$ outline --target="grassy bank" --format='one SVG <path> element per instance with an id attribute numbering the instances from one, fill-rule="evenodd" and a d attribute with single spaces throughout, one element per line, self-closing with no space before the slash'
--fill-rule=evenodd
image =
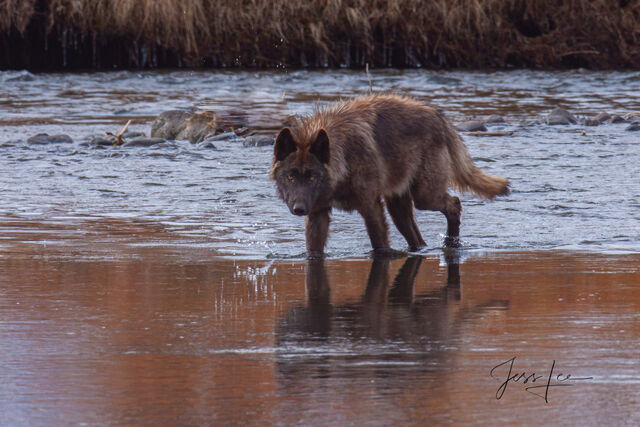
<path id="1" fill-rule="evenodd" d="M 0 0 L 0 68 L 106 68 L 196 66 L 231 67 L 361 67 L 367 62 L 376 67 L 537 67 L 640 68 L 640 0 L 308 0 Z"/>

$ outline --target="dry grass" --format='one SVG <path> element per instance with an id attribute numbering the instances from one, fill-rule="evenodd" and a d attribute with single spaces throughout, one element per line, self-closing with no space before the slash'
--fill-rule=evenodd
<path id="1" fill-rule="evenodd" d="M 126 46 L 137 56 L 140 46 L 168 51 L 187 64 L 196 65 L 204 63 L 216 66 L 363 66 L 366 62 L 376 66 L 503 67 L 507 66 L 548 67 L 584 66 L 596 68 L 640 67 L 640 0 L 311 0 L 0 0 L 0 37 L 49 37 L 49 42 L 69 43 L 68 35 L 73 34 L 75 53 L 96 56 L 95 49 L 107 49 L 116 39 L 118 48 Z M 44 31 L 29 31 L 33 27 L 42 27 Z M 64 33 L 66 37 L 50 37 Z"/>

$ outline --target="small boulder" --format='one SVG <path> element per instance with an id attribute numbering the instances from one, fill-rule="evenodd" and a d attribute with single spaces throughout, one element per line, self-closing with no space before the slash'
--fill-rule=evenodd
<path id="1" fill-rule="evenodd" d="M 197 148 L 200 149 L 217 150 L 217 148 L 210 139 L 208 139 L 198 144 L 197 143 Z"/>
<path id="2" fill-rule="evenodd" d="M 625 114 L 623 118 L 628 121 L 630 120 L 633 122 L 640 120 L 640 112 L 632 112 Z"/>
<path id="3" fill-rule="evenodd" d="M 472 132 L 476 132 L 481 131 L 486 133 L 487 129 L 483 122 L 479 121 L 468 121 L 459 124 L 455 127 L 460 131 Z"/>
<path id="4" fill-rule="evenodd" d="M 152 125 L 150 136 L 152 137 L 169 138 L 173 138 L 184 128 L 186 120 L 193 114 L 182 110 L 170 110 L 162 113 L 155 119 Z"/>
<path id="5" fill-rule="evenodd" d="M 89 139 L 89 145 L 94 146 L 111 146 L 115 145 L 117 140 L 114 137 L 110 136 L 95 135 Z"/>
<path id="6" fill-rule="evenodd" d="M 197 143 L 200 142 L 210 135 L 215 135 L 216 131 L 216 122 L 217 124 L 216 114 L 212 111 L 206 111 L 199 113 L 195 113 L 185 121 L 185 128 L 177 135 L 175 139 L 182 140 L 188 140 L 193 143 Z"/>
<path id="7" fill-rule="evenodd" d="M 27 142 L 31 144 L 39 144 L 62 143 L 73 143 L 73 139 L 69 136 L 65 134 L 50 135 L 46 133 L 41 133 L 27 139 Z"/>
<path id="8" fill-rule="evenodd" d="M 234 132 L 226 132 L 224 133 L 207 137 L 205 141 L 221 141 L 233 139 L 237 138 L 237 134 Z"/>
<path id="9" fill-rule="evenodd" d="M 626 121 L 623 117 L 618 115 L 611 116 L 610 123 L 625 123 Z"/>
<path id="10" fill-rule="evenodd" d="M 252 135 L 245 138 L 242 146 L 249 147 L 261 147 L 266 146 L 273 145 L 275 141 L 275 137 L 271 136 Z"/>
<path id="11" fill-rule="evenodd" d="M 589 126 L 597 126 L 601 124 L 601 122 L 594 118 L 585 118 L 583 122 L 584 125 Z"/>
<path id="12" fill-rule="evenodd" d="M 143 132 L 132 131 L 128 131 L 122 135 L 125 140 L 130 139 L 141 137 L 146 137 L 146 134 Z"/>
<path id="13" fill-rule="evenodd" d="M 573 124 L 577 123 L 577 119 L 570 113 L 566 109 L 556 108 L 546 117 L 546 123 L 549 125 L 566 125 Z"/>
<path id="14" fill-rule="evenodd" d="M 624 130 L 629 131 L 636 131 L 640 130 L 640 122 L 633 122 Z"/>
<path id="15" fill-rule="evenodd" d="M 155 145 L 162 143 L 166 141 L 164 138 L 148 137 L 150 138 L 144 137 L 137 137 L 139 138 L 134 138 L 121 145 L 124 147 L 147 147 Z"/>
<path id="16" fill-rule="evenodd" d="M 245 136 L 250 133 L 250 130 L 246 127 L 242 127 L 235 129 L 233 132 L 238 136 Z"/>
<path id="17" fill-rule="evenodd" d="M 612 118 L 612 116 L 608 113 L 604 112 L 600 112 L 602 113 L 597 114 L 595 118 L 593 119 L 599 123 L 603 123 L 611 120 Z"/>
<path id="18" fill-rule="evenodd" d="M 188 140 L 193 143 L 197 143 L 203 140 L 209 135 L 215 134 L 217 120 L 215 112 L 211 111 L 206 111 L 198 113 L 193 113 L 180 110 L 165 111 L 153 121 L 151 132 L 151 137 L 175 140 Z"/>
<path id="19" fill-rule="evenodd" d="M 491 115 L 487 118 L 484 121 L 485 124 L 496 123 L 505 123 L 505 121 L 504 117 L 496 114 L 492 115 Z"/>

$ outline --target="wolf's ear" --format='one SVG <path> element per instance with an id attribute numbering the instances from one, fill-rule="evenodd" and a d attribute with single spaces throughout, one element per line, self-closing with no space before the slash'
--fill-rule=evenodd
<path id="1" fill-rule="evenodd" d="M 319 159 L 323 164 L 329 164 L 330 155 L 329 138 L 325 130 L 321 129 L 318 133 L 317 137 L 312 143 L 309 151 Z"/>
<path id="2" fill-rule="evenodd" d="M 280 161 L 284 160 L 287 156 L 293 152 L 295 152 L 297 148 L 291 132 L 289 128 L 283 128 L 279 133 L 276 139 L 274 147 L 274 152 L 276 161 Z"/>

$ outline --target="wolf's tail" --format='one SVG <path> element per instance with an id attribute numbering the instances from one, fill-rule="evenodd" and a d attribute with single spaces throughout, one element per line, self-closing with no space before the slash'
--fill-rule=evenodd
<path id="1" fill-rule="evenodd" d="M 470 192 L 480 197 L 488 199 L 492 199 L 497 196 L 509 194 L 509 182 L 507 179 L 487 174 L 483 172 L 475 165 L 460 136 L 450 124 L 447 141 L 448 150 L 452 163 L 451 168 L 453 172 L 451 186 L 457 190 L 463 192 Z"/>

